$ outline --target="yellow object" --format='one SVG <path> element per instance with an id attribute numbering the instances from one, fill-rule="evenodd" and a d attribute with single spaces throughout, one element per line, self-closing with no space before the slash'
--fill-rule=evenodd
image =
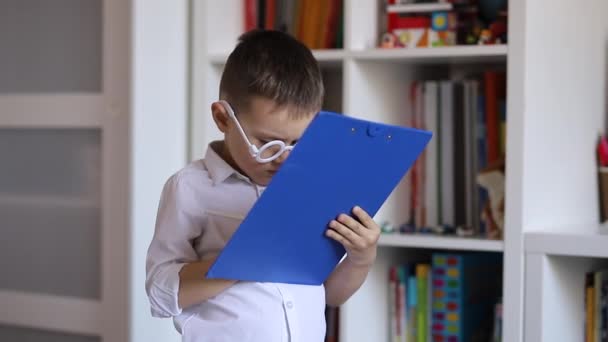
<path id="1" fill-rule="evenodd" d="M 459 272 L 458 269 L 452 268 L 450 269 L 448 269 L 447 274 L 450 277 L 457 277 L 459 276 Z"/>
<path id="2" fill-rule="evenodd" d="M 447 327 L 447 331 L 450 333 L 457 333 L 458 331 L 458 327 L 455 325 L 448 325 Z"/>

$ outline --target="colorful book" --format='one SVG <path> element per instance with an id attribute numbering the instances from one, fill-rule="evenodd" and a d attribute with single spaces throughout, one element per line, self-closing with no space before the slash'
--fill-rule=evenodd
<path id="1" fill-rule="evenodd" d="M 417 315 L 418 300 L 417 291 L 417 280 L 415 275 L 408 276 L 407 307 L 407 342 L 417 342 L 417 321 L 416 323 Z"/>
<path id="2" fill-rule="evenodd" d="M 441 224 L 445 226 L 455 227 L 454 188 L 454 113 L 453 106 L 454 102 L 453 95 L 453 83 L 450 81 L 442 81 L 440 84 L 440 127 L 439 131 L 440 139 L 440 170 L 441 174 L 440 178 L 441 200 Z"/>
<path id="3" fill-rule="evenodd" d="M 471 341 L 474 335 L 476 340 L 491 341 L 494 324 L 495 306 L 501 297 L 502 281 L 502 256 L 494 253 L 467 253 L 459 254 L 437 253 L 433 255 L 432 267 L 433 285 L 432 320 L 432 341 L 440 341 L 460 342 Z"/>
<path id="4" fill-rule="evenodd" d="M 428 315 L 429 305 L 427 296 L 428 286 L 428 278 L 432 267 L 428 264 L 418 264 L 416 267 L 417 299 L 416 322 L 416 342 L 427 342 L 428 322 Z"/>
<path id="5" fill-rule="evenodd" d="M 433 132 L 433 136 L 424 152 L 426 154 L 425 163 L 425 186 L 426 228 L 434 228 L 440 225 L 439 196 L 440 189 L 439 186 L 439 169 L 438 165 L 439 155 L 439 140 L 438 95 L 438 82 L 428 81 L 424 83 L 424 129 Z"/>

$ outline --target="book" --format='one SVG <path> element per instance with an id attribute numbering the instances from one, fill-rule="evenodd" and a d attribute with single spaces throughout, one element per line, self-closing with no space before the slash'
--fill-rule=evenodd
<path id="1" fill-rule="evenodd" d="M 343 48 L 343 0 L 243 0 L 244 11 L 243 18 L 245 32 L 254 29 L 279 30 L 289 33 L 311 49 L 320 49 Z"/>
<path id="2" fill-rule="evenodd" d="M 435 253 L 432 257 L 433 291 L 432 320 L 432 340 L 438 340 L 458 342 L 471 341 L 474 335 L 476 340 L 483 341 L 491 340 L 494 325 L 496 305 L 502 296 L 502 256 L 495 253 Z"/>
<path id="3" fill-rule="evenodd" d="M 440 134 L 435 134 L 429 143 L 426 149 L 423 153 L 425 154 L 425 181 L 424 185 L 425 189 L 425 223 L 425 227 L 430 228 L 438 227 L 440 224 L 439 196 L 440 192 L 439 181 L 439 144 Z M 438 84 L 433 81 L 428 81 L 424 83 L 424 124 L 423 129 L 433 132 L 439 132 Z"/>
<path id="4" fill-rule="evenodd" d="M 585 329 L 585 342 L 595 342 L 595 312 L 594 308 L 595 298 L 594 275 L 591 271 L 585 274 L 585 323 L 584 321 Z"/>
<path id="5" fill-rule="evenodd" d="M 428 334 L 428 316 L 429 304 L 427 296 L 428 286 L 428 279 L 431 267 L 429 264 L 418 264 L 416 267 L 417 307 L 416 314 L 416 342 L 427 342 Z"/>
<path id="6" fill-rule="evenodd" d="M 453 90 L 454 86 L 451 81 L 442 81 L 440 84 L 440 128 L 439 132 L 440 146 L 440 170 L 441 174 L 440 178 L 441 200 L 441 224 L 451 227 L 455 227 L 454 168 L 454 125 Z"/>

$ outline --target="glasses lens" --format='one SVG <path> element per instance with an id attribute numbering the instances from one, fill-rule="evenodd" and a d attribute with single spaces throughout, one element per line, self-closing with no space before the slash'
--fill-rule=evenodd
<path id="1" fill-rule="evenodd" d="M 280 141 L 272 141 L 260 147 L 259 155 L 261 159 L 265 160 L 273 158 L 275 158 L 282 153 L 284 148 L 284 144 Z"/>

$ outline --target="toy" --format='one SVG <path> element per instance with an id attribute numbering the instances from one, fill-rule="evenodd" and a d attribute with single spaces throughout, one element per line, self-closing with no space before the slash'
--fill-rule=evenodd
<path id="1" fill-rule="evenodd" d="M 433 12 L 431 16 L 431 28 L 436 31 L 444 31 L 448 30 L 449 26 L 448 24 L 449 20 L 448 16 L 448 12 Z"/>
<path id="2" fill-rule="evenodd" d="M 399 228 L 399 232 L 404 233 L 414 233 L 416 230 L 415 226 L 413 224 L 407 223 L 403 223 Z"/>
<path id="3" fill-rule="evenodd" d="M 456 33 L 457 23 L 456 14 L 452 12 L 433 12 L 431 16 L 431 29 L 429 32 L 429 46 L 434 47 L 456 45 Z"/>
<path id="4" fill-rule="evenodd" d="M 502 11 L 498 13 L 498 18 L 493 22 L 488 27 L 492 34 L 492 39 L 494 44 L 503 44 L 507 43 L 507 16 L 506 11 Z"/>
<path id="5" fill-rule="evenodd" d="M 395 231 L 395 229 L 393 225 L 388 221 L 383 221 L 380 226 L 382 234 L 383 233 L 394 233 Z"/>
<path id="6" fill-rule="evenodd" d="M 381 39 L 381 43 L 380 47 L 383 48 L 396 48 L 403 47 L 403 45 L 396 35 L 392 33 L 384 33 Z"/>
<path id="7" fill-rule="evenodd" d="M 497 164 L 482 171 L 477 176 L 477 183 L 487 191 L 488 195 L 488 203 L 485 204 L 481 215 L 481 220 L 485 223 L 488 238 L 498 239 L 502 238 L 504 227 L 504 211 L 505 189 L 504 162 L 500 160 Z"/>
<path id="8" fill-rule="evenodd" d="M 429 30 L 429 45 L 433 47 L 447 46 L 456 45 L 456 33 L 453 31 L 444 30 L 446 31 L 441 31 Z"/>
<path id="9" fill-rule="evenodd" d="M 473 228 L 469 226 L 464 225 L 462 226 L 458 226 L 456 230 L 456 235 L 462 237 L 471 237 L 475 235 L 475 232 Z"/>
<path id="10" fill-rule="evenodd" d="M 488 29 L 483 29 L 481 32 L 481 33 L 478 40 L 478 45 L 487 45 L 492 44 L 492 34 L 490 30 Z"/>
<path id="11" fill-rule="evenodd" d="M 391 31 L 397 38 L 401 46 L 409 48 L 418 47 L 429 47 L 429 41 L 428 32 L 430 29 L 431 24 L 429 16 L 417 16 L 411 17 L 399 18 L 398 24 Z"/>

